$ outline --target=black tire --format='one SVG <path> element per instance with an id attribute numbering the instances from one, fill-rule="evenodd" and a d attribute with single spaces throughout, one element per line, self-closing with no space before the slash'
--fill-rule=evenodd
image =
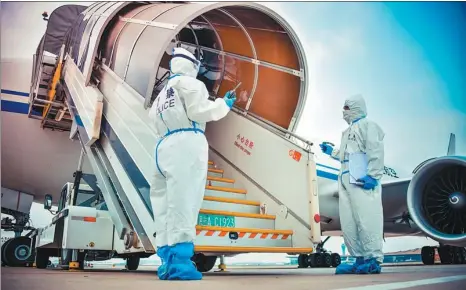
<path id="1" fill-rule="evenodd" d="M 435 247 L 425 246 L 421 248 L 421 257 L 423 264 L 428 265 L 433 265 L 435 262 Z"/>
<path id="2" fill-rule="evenodd" d="M 2 266 L 8 266 L 8 264 L 6 260 L 5 253 L 5 249 L 8 243 L 10 243 L 11 239 L 10 239 L 5 242 L 4 243 L 1 247 L 1 254 Z"/>
<path id="3" fill-rule="evenodd" d="M 30 263 L 32 263 L 34 258 L 33 253 L 33 249 L 31 249 L 31 239 L 28 237 L 22 236 L 11 239 L 9 243 L 5 246 L 3 255 L 5 259 L 6 264 L 11 267 L 24 267 Z"/>
<path id="4" fill-rule="evenodd" d="M 331 266 L 335 268 L 339 266 L 341 263 L 341 256 L 337 253 L 333 253 L 331 256 Z"/>
<path id="5" fill-rule="evenodd" d="M 318 253 L 314 254 L 313 253 L 315 266 L 316 267 L 318 268 L 323 267 L 323 263 L 324 263 L 322 254 Z"/>
<path id="6" fill-rule="evenodd" d="M 217 259 L 217 256 L 206 256 L 201 253 L 199 253 L 194 255 L 191 259 L 195 264 L 198 271 L 202 273 L 209 272 L 214 266 Z"/>
<path id="7" fill-rule="evenodd" d="M 309 257 L 309 255 L 305 254 L 300 254 L 298 257 L 298 268 L 306 268 L 310 266 L 309 261 L 308 263 Z"/>
<path id="8" fill-rule="evenodd" d="M 439 255 L 441 263 L 442 264 L 452 264 L 453 262 L 453 252 L 450 246 L 443 246 L 438 248 Z"/>
<path id="9" fill-rule="evenodd" d="M 309 256 L 308 254 L 308 258 L 307 262 L 309 266 L 309 267 L 314 268 L 316 268 L 317 267 L 315 258 L 315 254 L 310 254 Z"/>
<path id="10" fill-rule="evenodd" d="M 136 271 L 138 268 L 140 261 L 140 257 L 138 256 L 129 256 L 126 260 L 126 269 L 132 271 Z"/>
<path id="11" fill-rule="evenodd" d="M 49 260 L 49 256 L 47 252 L 47 249 L 42 249 L 38 248 L 37 250 L 36 248 L 36 256 L 35 258 L 36 268 L 41 269 L 46 269 L 49 264 L 49 261 L 51 265 L 51 263 Z"/>
<path id="12" fill-rule="evenodd" d="M 322 255 L 322 259 L 323 267 L 327 267 L 326 268 L 330 267 L 332 263 L 332 259 L 330 254 L 326 253 L 325 253 L 323 254 Z"/>

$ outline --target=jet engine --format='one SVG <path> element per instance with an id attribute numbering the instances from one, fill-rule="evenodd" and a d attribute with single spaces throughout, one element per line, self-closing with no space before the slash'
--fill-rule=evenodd
<path id="1" fill-rule="evenodd" d="M 429 160 L 422 164 L 415 170 L 415 174 L 410 183 L 407 194 L 407 201 L 408 209 L 413 220 L 425 234 L 442 244 L 461 247 L 466 246 L 466 157 L 446 156 Z"/>

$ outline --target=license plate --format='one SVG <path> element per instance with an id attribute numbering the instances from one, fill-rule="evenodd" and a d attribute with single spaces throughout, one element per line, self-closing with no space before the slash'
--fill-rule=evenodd
<path id="1" fill-rule="evenodd" d="M 198 217 L 198 225 L 201 226 L 210 226 L 219 227 L 234 228 L 235 226 L 235 217 L 233 216 L 213 215 L 200 213 Z"/>

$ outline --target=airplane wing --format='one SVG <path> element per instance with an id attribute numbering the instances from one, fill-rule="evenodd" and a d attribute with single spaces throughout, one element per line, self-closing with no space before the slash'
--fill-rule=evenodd
<path id="1" fill-rule="evenodd" d="M 386 201 L 385 198 L 389 198 L 388 199 L 387 201 L 391 201 L 393 198 L 397 197 L 401 197 L 404 201 L 406 204 L 406 196 L 409 184 L 411 180 L 411 176 L 407 178 L 392 179 L 390 180 L 382 181 L 382 194 L 384 202 Z"/>

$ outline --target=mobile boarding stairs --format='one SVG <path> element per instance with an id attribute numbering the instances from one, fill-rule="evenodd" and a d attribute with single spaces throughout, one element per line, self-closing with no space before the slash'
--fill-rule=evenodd
<path id="1" fill-rule="evenodd" d="M 54 61 L 54 70 L 50 69 L 50 59 L 43 56 L 43 47 L 35 57 L 31 96 L 30 116 L 40 119 L 43 127 L 70 131 L 70 139 L 79 140 L 83 151 L 82 157 L 90 163 L 96 182 L 87 181 L 83 188 L 96 194 L 92 202 L 77 203 L 82 172 L 79 165 L 75 182 L 65 186 L 63 204 L 50 226 L 38 230 L 36 234 L 36 264 L 43 266 L 45 259 L 57 253 L 56 249 L 71 250 L 70 262 L 77 262 L 82 252 L 107 252 L 119 257 L 148 257 L 156 252 L 149 181 L 155 166 L 154 150 L 157 136 L 148 117 L 148 110 L 153 101 L 151 88 L 150 97 L 144 98 L 144 93 L 131 83 L 133 68 L 131 63 L 138 54 L 131 55 L 123 77 L 116 66 L 122 50 L 111 51 L 114 63 L 110 63 L 102 55 L 106 52 L 92 53 L 110 46 L 100 45 L 98 35 L 106 35 L 108 21 L 95 20 L 90 30 L 97 34 L 83 34 L 81 44 L 89 46 L 84 49 L 78 45 L 63 44 Z M 196 229 L 195 251 L 198 258 L 205 261 L 197 263 L 201 270 L 207 259 L 212 266 L 217 256 L 245 253 L 272 253 L 311 254 L 321 242 L 318 185 L 316 164 L 310 143 L 297 136 L 293 132 L 303 106 L 307 85 L 304 73 L 305 59 L 299 59 L 300 68 L 292 69 L 258 60 L 256 55 L 255 60 L 200 47 L 240 61 L 249 61 L 255 73 L 248 82 L 254 79 L 255 100 L 250 96 L 246 106 L 238 105 L 222 120 L 207 124 L 206 135 L 209 145 L 209 166 L 205 194 Z M 264 117 L 250 109 L 270 85 L 258 79 L 257 69 L 263 67 L 277 74 L 276 83 L 295 95 L 285 121 L 273 122 L 273 117 Z M 154 74 L 155 89 L 166 81 L 167 71 L 161 64 Z M 126 3 L 114 2 L 106 8 L 106 17 L 116 16 Z M 219 95 L 235 86 L 225 79 L 213 92 Z M 184 4 L 143 4 L 149 8 L 170 6 L 172 13 Z M 95 6 L 83 12 L 86 17 L 103 17 Z M 164 32 L 156 37 L 174 38 Z M 178 42 L 187 47 L 200 45 Z M 191 4 L 190 9 L 207 6 Z M 132 43 L 137 46 L 139 37 Z M 227 15 L 231 15 L 223 10 L 217 10 Z M 276 115 L 284 110 L 271 112 Z M 135 22 L 130 27 L 141 25 Z M 204 265 L 207 271 L 212 267 Z M 224 5 L 219 3 L 214 8 Z"/>

